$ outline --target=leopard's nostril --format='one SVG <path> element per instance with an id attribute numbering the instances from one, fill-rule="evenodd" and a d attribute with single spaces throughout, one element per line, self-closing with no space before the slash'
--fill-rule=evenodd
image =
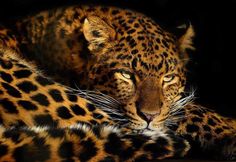
<path id="1" fill-rule="evenodd" d="M 147 113 L 143 113 L 145 117 L 147 122 L 151 122 L 154 118 L 160 114 L 160 113 L 151 114 Z"/>
<path id="2" fill-rule="evenodd" d="M 139 116 L 143 118 L 143 119 L 149 123 L 152 121 L 153 121 L 154 118 L 160 114 L 160 112 L 157 112 L 153 114 L 150 113 L 142 112 L 140 110 L 139 115 Z"/>

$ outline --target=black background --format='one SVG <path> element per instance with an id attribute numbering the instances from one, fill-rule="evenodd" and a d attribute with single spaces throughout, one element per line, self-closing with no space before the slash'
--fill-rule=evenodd
<path id="1" fill-rule="evenodd" d="M 197 89 L 196 93 L 197 101 L 203 105 L 211 108 L 227 116 L 236 117 L 236 110 L 235 85 L 236 81 L 235 76 L 235 69 L 236 61 L 233 59 L 236 54 L 236 23 L 236 0 L 230 0 L 208 1 L 192 0 L 127 0 L 119 1 L 111 0 L 107 1 L 103 0 L 98 1 L 60 0 L 12 0 L 4 0 L 5 2 L 0 1 L 0 21 L 6 21 L 38 11 L 54 7 L 82 3 L 92 3 L 112 5 L 136 10 L 144 13 L 157 21 L 162 23 L 163 26 L 172 31 L 174 31 L 175 27 L 181 24 L 181 23 L 190 21 L 195 28 L 196 31 L 195 46 L 197 50 L 191 54 L 190 71 L 189 80 L 193 86 Z"/>

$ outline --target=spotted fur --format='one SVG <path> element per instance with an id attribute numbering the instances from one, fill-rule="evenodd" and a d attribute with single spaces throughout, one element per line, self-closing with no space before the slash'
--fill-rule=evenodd
<path id="1" fill-rule="evenodd" d="M 77 123 L 84 123 L 92 125 L 115 125 L 119 127 L 126 127 L 138 136 L 150 130 L 153 131 L 149 136 L 164 129 L 164 133 L 170 128 L 191 142 L 196 142 L 199 147 L 220 155 L 225 159 L 235 159 L 235 121 L 221 116 L 198 105 L 192 104 L 192 95 L 185 97 L 183 95 L 186 80 L 185 73 L 185 66 L 188 59 L 187 48 L 193 49 L 191 39 L 195 35 L 191 24 L 183 36 L 178 38 L 164 30 L 151 19 L 139 13 L 133 11 L 109 7 L 75 6 L 46 11 L 21 21 L 17 23 L 18 37 L 21 50 L 24 56 L 35 61 L 41 67 L 46 67 L 48 74 L 58 74 L 53 78 L 67 83 L 73 80 L 79 88 L 75 90 L 49 80 L 57 85 L 51 89 L 51 85 L 45 84 L 45 80 L 41 81 L 31 77 L 36 73 L 21 69 L 9 75 L 4 73 L 2 79 L 11 82 L 3 85 L 4 91 L 9 97 L 4 101 L 3 110 L 7 103 L 11 108 L 2 114 L 4 118 L 3 123 L 7 127 L 14 125 L 18 126 L 33 126 L 38 125 L 63 127 L 68 132 L 66 126 Z M 17 96 L 21 98 L 21 93 L 31 96 L 24 102 L 16 100 Z M 22 107 L 29 112 L 36 112 L 26 116 L 24 111 L 18 110 L 17 106 Z M 177 155 L 183 155 L 188 148 L 184 142 L 184 149 Z M 43 129 L 35 134 L 48 134 L 47 130 Z M 83 91 L 79 89 L 88 87 L 92 91 Z M 71 103 L 77 103 L 79 107 L 72 107 Z M 207 126 L 211 127 L 209 131 L 202 129 Z M 218 127 L 214 127 L 209 121 L 213 121 Z M 16 113 L 10 117 L 8 111 Z M 8 39 L 2 42 L 7 46 Z M 47 116 L 40 116 L 42 112 Z M 29 69 L 34 69 L 31 64 Z M 72 96 L 68 97 L 68 91 Z M 20 128 L 19 132 L 24 133 Z M 13 79 L 17 79 L 16 84 Z M 75 97 L 75 93 L 80 96 Z M 93 126 L 88 131 L 93 130 Z M 218 141 L 223 141 L 219 145 Z"/>

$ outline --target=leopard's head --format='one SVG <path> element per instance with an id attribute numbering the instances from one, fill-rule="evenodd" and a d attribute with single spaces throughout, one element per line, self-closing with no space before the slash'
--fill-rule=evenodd
<path id="1" fill-rule="evenodd" d="M 139 130 L 148 129 L 154 130 L 164 125 L 173 114 L 179 112 L 175 106 L 182 102 L 181 98 L 185 88 L 186 78 L 186 71 L 185 67 L 188 60 L 186 49 L 193 49 L 192 44 L 192 39 L 194 32 L 191 25 L 187 28 L 185 33 L 179 39 L 165 31 L 151 19 L 141 14 L 133 15 L 129 17 L 128 14 L 123 14 L 117 19 L 114 17 L 113 22 L 95 15 L 88 16 L 85 20 L 83 26 L 83 31 L 85 38 L 89 44 L 88 48 L 92 55 L 88 68 L 88 83 L 98 90 L 112 97 L 120 103 L 124 112 L 129 119 L 131 128 Z"/>

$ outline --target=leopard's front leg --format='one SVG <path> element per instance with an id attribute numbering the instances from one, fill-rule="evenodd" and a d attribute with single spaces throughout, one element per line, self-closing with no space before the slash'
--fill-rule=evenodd
<path id="1" fill-rule="evenodd" d="M 193 104 L 188 104 L 184 109 L 184 114 L 185 118 L 177 123 L 172 129 L 176 131 L 176 133 L 180 135 L 189 140 L 192 148 L 191 155 L 196 156 L 196 150 L 202 152 L 201 157 L 199 157 L 199 153 L 196 158 L 208 158 L 227 159 L 231 160 L 235 159 L 236 155 L 236 120 L 224 117 L 211 110 L 201 106 Z M 205 154 L 205 156 L 202 155 Z"/>

